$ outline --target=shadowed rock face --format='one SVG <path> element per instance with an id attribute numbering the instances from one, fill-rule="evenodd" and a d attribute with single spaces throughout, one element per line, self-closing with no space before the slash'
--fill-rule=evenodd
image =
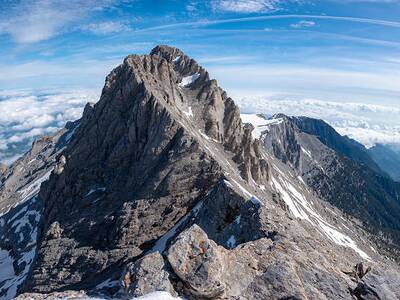
<path id="1" fill-rule="evenodd" d="M 16 295 L 18 287 L 22 285 L 28 274 L 34 260 L 36 248 L 38 225 L 43 209 L 43 202 L 37 197 L 42 182 L 46 181 L 55 167 L 59 165 L 58 160 L 61 153 L 68 141 L 68 137 L 72 134 L 72 128 L 66 128 L 53 135 L 40 138 L 33 143 L 30 151 L 16 161 L 2 173 L 0 173 L 0 283 L 0 299 L 11 299 Z M 75 123 L 71 123 L 72 127 Z"/>
<path id="2" fill-rule="evenodd" d="M 139 56 L 135 55 L 128 56 L 123 63 L 108 75 L 100 100 L 93 108 L 86 107 L 81 123 L 64 154 L 65 160 L 61 173 L 53 174 L 41 191 L 40 196 L 44 203 L 44 209 L 37 263 L 32 273 L 31 288 L 35 291 L 46 291 L 51 288 L 84 287 L 93 284 L 97 277 L 106 276 L 108 270 L 126 260 L 140 255 L 150 247 L 197 203 L 221 178 L 227 165 L 219 157 L 223 152 L 227 159 L 237 164 L 242 178 L 266 183 L 268 176 L 268 167 L 265 160 L 259 158 L 259 144 L 251 139 L 251 130 L 242 126 L 239 111 L 235 105 L 200 66 L 177 49 L 163 46 L 155 48 L 150 55 Z M 218 147 L 220 152 L 214 150 L 210 147 Z M 57 227 L 57 234 L 52 233 Z"/>
<path id="3" fill-rule="evenodd" d="M 400 153 L 395 152 L 390 146 L 385 145 L 381 144 L 378 144 L 367 150 L 370 155 L 379 166 L 383 170 L 390 175 L 393 180 L 400 182 Z"/>

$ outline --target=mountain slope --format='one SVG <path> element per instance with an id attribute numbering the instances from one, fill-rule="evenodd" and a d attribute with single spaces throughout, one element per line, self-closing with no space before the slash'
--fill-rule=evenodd
<path id="1" fill-rule="evenodd" d="M 378 165 L 370 156 L 367 149 L 361 144 L 356 141 L 345 136 L 343 137 L 324 121 L 305 117 L 297 117 L 292 119 L 299 129 L 304 132 L 315 136 L 325 145 L 329 148 L 334 150 L 338 154 L 349 158 L 357 162 L 365 165 L 376 172 L 384 174 Z"/>
<path id="2" fill-rule="evenodd" d="M 41 184 L 48 179 L 52 171 L 56 165 L 57 158 L 61 153 L 73 132 L 74 124 L 70 123 L 67 127 L 54 135 L 49 137 L 43 137 L 34 142 L 31 150 L 5 170 L 0 176 L 0 281 L 0 299 L 12 299 L 17 293 L 17 289 L 23 284 L 34 261 L 38 231 L 38 226 L 44 206 L 38 196 Z"/>
<path id="3" fill-rule="evenodd" d="M 326 145 L 347 145 L 348 139 L 337 134 L 332 134 L 333 128 L 328 129 L 328 125 L 322 121 L 305 118 L 289 117 L 279 114 L 275 119 L 266 121 L 270 123 L 266 132 L 260 137 L 265 146 L 272 151 L 277 158 L 291 166 L 317 194 L 339 208 L 345 213 L 360 220 L 368 230 L 383 238 L 388 247 L 392 248 L 397 253 L 400 242 L 400 223 L 398 217 L 400 213 L 400 185 L 383 175 L 372 170 L 365 164 L 353 159 L 354 156 L 344 156 L 343 152 L 337 153 L 337 146 L 331 148 Z M 327 141 L 335 135 L 335 142 L 320 142 Z M 321 130 L 314 131 L 310 128 L 325 128 Z M 357 150 L 349 149 L 349 153 L 356 153 Z M 328 137 L 324 136 L 323 132 L 328 132 Z M 303 131 L 304 127 L 308 131 Z"/>
<path id="4" fill-rule="evenodd" d="M 158 46 L 148 55 L 131 55 L 108 76 L 99 102 L 95 106 L 87 105 L 82 117 L 68 134 L 68 145 L 47 165 L 55 167 L 48 181 L 42 184 L 37 198 L 43 207 L 38 227 L 37 250 L 27 278 L 18 290 L 21 299 L 41 299 L 54 296 L 67 298 L 78 290 L 100 297 L 123 298 L 140 296 L 159 290 L 190 299 L 351 299 L 378 294 L 382 297 L 399 296 L 400 279 L 398 266 L 380 254 L 369 241 L 370 235 L 356 222 L 345 217 L 337 208 L 321 200 L 288 164 L 284 164 L 252 137 L 255 127 L 242 123 L 239 109 L 202 67 L 179 50 L 168 46 Z"/>
<path id="5" fill-rule="evenodd" d="M 379 166 L 383 170 L 390 175 L 393 180 L 400 182 L 400 154 L 395 152 L 389 147 L 382 144 L 378 144 L 367 150 L 370 155 Z"/>

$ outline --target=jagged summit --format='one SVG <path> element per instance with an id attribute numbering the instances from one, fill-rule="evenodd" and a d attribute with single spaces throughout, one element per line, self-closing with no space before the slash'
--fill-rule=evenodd
<path id="1" fill-rule="evenodd" d="M 142 255 L 181 218 L 187 213 L 225 178 L 231 178 L 236 182 L 246 182 L 254 187 L 268 184 L 268 165 L 260 153 L 259 142 L 252 139 L 249 128 L 242 126 L 239 110 L 234 103 L 218 86 L 216 80 L 210 80 L 206 71 L 178 50 L 164 46 L 155 48 L 150 55 L 131 55 L 108 75 L 100 100 L 94 107 L 87 107 L 68 147 L 64 152 L 65 162 L 59 175 L 53 174 L 40 191 L 40 196 L 44 203 L 44 216 L 39 241 L 38 260 L 32 273 L 31 288 L 38 291 L 48 291 L 50 274 L 56 270 L 61 274 L 57 279 L 53 278 L 53 285 L 62 288 L 68 286 L 90 286 L 94 281 L 91 269 L 58 257 L 55 253 L 62 253 L 74 261 L 84 260 L 90 265 L 89 257 L 103 266 L 94 278 L 107 276 L 105 272 L 121 260 Z M 225 233 L 219 231 L 213 238 L 221 240 Z M 70 277 L 71 272 L 80 276 Z"/>

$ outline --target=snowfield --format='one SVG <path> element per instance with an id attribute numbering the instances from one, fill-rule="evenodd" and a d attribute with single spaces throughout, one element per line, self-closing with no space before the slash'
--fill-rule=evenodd
<path id="1" fill-rule="evenodd" d="M 355 241 L 346 235 L 340 232 L 332 225 L 323 219 L 318 213 L 314 211 L 311 205 L 304 195 L 293 185 L 290 182 L 289 178 L 285 174 L 275 167 L 278 172 L 271 179 L 272 183 L 271 184 L 274 189 L 279 193 L 293 215 L 297 218 L 305 220 L 314 226 L 324 235 L 330 240 L 336 244 L 342 246 L 347 247 L 353 250 L 361 257 L 366 260 L 370 260 L 370 257 L 356 245 Z"/>
<path id="2" fill-rule="evenodd" d="M 180 84 L 179 83 L 179 87 L 185 87 L 191 84 L 197 80 L 200 76 L 199 72 L 194 74 L 190 75 L 182 78 L 182 80 Z"/>
<path id="3" fill-rule="evenodd" d="M 279 124 L 283 122 L 283 118 L 272 118 L 268 119 L 256 114 L 241 114 L 241 118 L 243 123 L 253 124 L 254 128 L 254 129 L 252 133 L 253 138 L 258 139 L 259 139 L 262 133 L 267 130 L 270 125 L 274 125 Z"/>

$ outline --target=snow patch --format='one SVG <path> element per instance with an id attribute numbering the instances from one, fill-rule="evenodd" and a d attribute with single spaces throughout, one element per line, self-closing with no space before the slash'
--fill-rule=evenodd
<path id="1" fill-rule="evenodd" d="M 16 277 L 13 266 L 13 260 L 10 254 L 7 250 L 0 249 L 0 283 L 4 284 L 0 289 L 0 294 L 5 291 L 7 292 L 2 296 L 2 299 L 6 299 L 6 300 L 14 298 L 16 294 L 17 286 L 10 286 L 9 281 L 14 279 Z"/>
<path id="2" fill-rule="evenodd" d="M 0 249 L 0 282 L 2 282 L 15 276 L 13 265 L 13 260 L 10 254 L 7 250 Z"/>
<path id="3" fill-rule="evenodd" d="M 183 111 L 183 112 L 186 116 L 187 117 L 189 118 L 194 116 L 193 115 L 192 109 L 189 105 L 188 111 Z"/>
<path id="4" fill-rule="evenodd" d="M 73 136 L 76 130 L 80 125 L 80 123 L 78 123 L 75 127 L 68 132 L 65 138 L 65 141 L 67 142 L 71 141 L 70 140 Z"/>
<path id="5" fill-rule="evenodd" d="M 270 125 L 277 125 L 283 122 L 283 118 L 275 118 L 267 119 L 262 116 L 255 114 L 241 114 L 241 118 L 243 123 L 248 123 L 253 125 L 254 126 L 254 130 L 252 131 L 252 135 L 254 139 L 259 139 L 263 132 L 267 130 Z"/>
<path id="6" fill-rule="evenodd" d="M 19 191 L 19 192 L 22 196 L 22 200 L 18 202 L 18 204 L 23 202 L 31 198 L 36 194 L 39 192 L 40 187 L 42 183 L 48 180 L 51 174 L 53 169 L 50 170 L 30 184 L 26 187 Z"/>
<path id="7" fill-rule="evenodd" d="M 290 183 L 284 174 L 278 169 L 276 169 L 280 174 L 271 178 L 273 188 L 277 191 L 288 206 L 290 211 L 296 218 L 303 219 L 307 221 L 314 226 L 323 234 L 329 238 L 333 242 L 338 245 L 350 248 L 360 255 L 363 259 L 370 260 L 370 257 L 356 245 L 355 241 L 346 235 L 340 232 L 322 218 L 319 214 L 314 211 L 304 195 Z"/>
<path id="8" fill-rule="evenodd" d="M 293 215 L 297 218 L 302 219 L 304 219 L 310 222 L 311 222 L 307 214 L 302 208 L 300 204 L 295 200 L 295 196 L 293 193 L 289 192 L 288 185 L 284 182 L 280 182 L 273 177 L 272 182 L 273 186 L 281 196 L 284 201 Z M 281 185 L 285 185 L 285 189 L 283 186 Z"/>
<path id="9" fill-rule="evenodd" d="M 190 75 L 182 78 L 182 80 L 180 84 L 179 82 L 179 87 L 185 87 L 191 84 L 197 80 L 200 76 L 200 73 L 197 73 Z"/>
<path id="10" fill-rule="evenodd" d="M 107 280 L 99 284 L 95 287 L 98 290 L 100 290 L 104 288 L 108 288 L 119 285 L 121 283 L 117 280 L 115 280 L 107 279 Z"/>
<path id="11" fill-rule="evenodd" d="M 236 185 L 246 196 L 250 198 L 254 196 L 241 185 L 235 180 L 233 179 L 231 179 Z"/>
<path id="12" fill-rule="evenodd" d="M 208 141 L 212 139 L 207 135 L 199 130 L 201 136 L 207 140 L 208 140 Z"/>
<path id="13" fill-rule="evenodd" d="M 131 299 L 149 300 L 184 300 L 184 298 L 176 297 L 172 296 L 170 293 L 163 291 L 158 291 L 156 292 L 150 293 L 146 295 L 137 298 L 133 298 Z"/>
<path id="14" fill-rule="evenodd" d="M 105 187 L 100 187 L 98 188 L 91 188 L 89 191 L 85 196 L 86 197 L 87 197 L 94 193 L 98 191 L 104 192 L 106 189 Z"/>
<path id="15" fill-rule="evenodd" d="M 302 152 L 306 154 L 310 159 L 312 159 L 312 155 L 311 152 L 302 147 L 301 148 Z"/>
<path id="16" fill-rule="evenodd" d="M 250 200 L 256 207 L 260 207 L 262 203 L 261 202 L 257 197 L 253 195 L 250 199 Z"/>
<path id="17" fill-rule="evenodd" d="M 364 259 L 366 260 L 370 260 L 370 257 L 363 251 L 359 248 L 358 248 L 356 244 L 352 239 L 336 230 L 332 226 L 327 223 L 323 221 L 319 221 L 319 225 L 325 233 L 327 237 L 331 239 L 333 242 L 339 245 L 347 247 L 352 249 L 357 253 Z"/>
<path id="18" fill-rule="evenodd" d="M 237 216 L 234 222 L 237 224 L 240 224 L 241 220 L 241 215 L 240 215 L 238 216 Z"/>

